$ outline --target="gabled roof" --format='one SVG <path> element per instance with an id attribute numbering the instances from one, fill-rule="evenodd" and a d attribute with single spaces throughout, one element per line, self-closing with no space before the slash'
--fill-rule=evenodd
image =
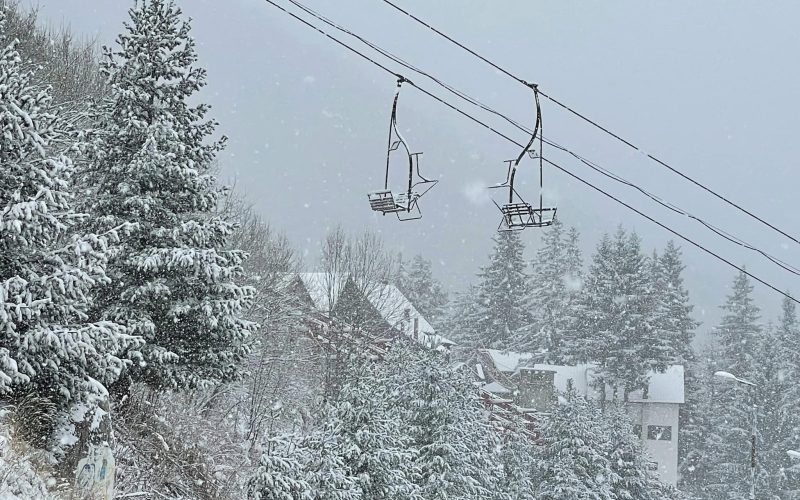
<path id="1" fill-rule="evenodd" d="M 412 338 L 417 342 L 433 347 L 454 345 L 455 343 L 446 338 L 436 334 L 435 330 L 398 288 L 392 284 L 373 285 L 364 296 L 385 322 L 405 336 Z M 314 273 L 298 273 L 299 278 L 315 306 L 321 312 L 328 313 L 334 308 L 350 277 L 347 273 L 334 274 L 321 272 Z M 415 320 L 418 334 L 414 336 Z"/>
<path id="2" fill-rule="evenodd" d="M 320 272 L 314 273 L 298 273 L 297 275 L 310 297 L 314 305 L 320 312 L 329 313 L 335 305 L 342 290 L 347 280 L 347 274 L 332 274 Z"/>

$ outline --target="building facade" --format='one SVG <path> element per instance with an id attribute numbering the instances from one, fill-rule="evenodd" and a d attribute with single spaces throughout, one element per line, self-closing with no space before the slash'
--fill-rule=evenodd
<path id="1" fill-rule="evenodd" d="M 505 398 L 510 398 L 520 407 L 533 409 L 546 414 L 557 401 L 554 395 L 565 391 L 570 380 L 577 392 L 591 399 L 601 399 L 601 393 L 595 389 L 594 379 L 596 367 L 591 364 L 570 366 L 533 363 L 533 354 L 484 349 L 479 351 L 476 372 L 484 390 Z M 682 365 L 672 365 L 664 373 L 650 372 L 648 392 L 634 391 L 629 394 L 627 406 L 634 427 L 633 432 L 641 439 L 643 450 L 656 465 L 662 482 L 676 486 L 678 477 L 679 406 L 684 403 L 684 373 Z"/>

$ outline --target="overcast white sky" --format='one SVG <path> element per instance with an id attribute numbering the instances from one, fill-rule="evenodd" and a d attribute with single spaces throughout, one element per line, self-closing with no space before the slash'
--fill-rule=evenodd
<path id="1" fill-rule="evenodd" d="M 403 6 L 559 98 L 793 234 L 798 234 L 796 195 L 800 122 L 800 72 L 796 63 L 800 39 L 800 3 L 715 0 L 662 2 L 633 0 L 611 2 L 459 0 L 395 0 Z M 209 70 L 209 84 L 204 93 L 231 144 L 221 159 L 224 177 L 243 189 L 261 213 L 277 227 L 285 231 L 311 262 L 317 258 L 318 242 L 328 228 L 340 222 L 351 231 L 368 227 L 381 232 L 392 246 L 407 255 L 421 253 L 435 262 L 438 277 L 455 288 L 465 285 L 486 260 L 498 215 L 492 205 L 475 198 L 476 188 L 503 180 L 503 161 L 519 153 L 514 147 L 410 88 L 402 92 L 397 121 L 414 149 L 424 151 L 422 169 L 442 182 L 423 199 L 424 219 L 405 224 L 369 212 L 365 193 L 382 186 L 388 116 L 395 80 L 260 0 L 184 0 L 179 3 L 192 18 L 202 64 Z M 531 98 L 527 90 L 400 15 L 378 0 L 306 0 L 308 5 L 520 120 L 534 122 Z M 800 246 L 775 234 L 544 101 L 544 134 L 785 260 L 800 267 Z M 547 171 L 545 196 L 558 205 L 561 220 L 582 230 L 587 260 L 599 236 L 620 224 L 638 231 L 648 251 L 671 238 L 665 231 L 559 173 Z M 590 173 L 586 167 L 552 152 L 567 167 L 779 286 L 800 292 L 800 280 L 757 256 L 723 241 L 694 222 L 668 213 L 632 190 Z M 43 17 L 109 44 L 119 30 L 131 3 L 126 0 L 36 0 Z M 684 249 L 689 285 L 705 328 L 713 325 L 734 271 L 679 240 Z M 781 297 L 758 284 L 758 297 L 771 320 Z M 520 174 L 519 180 L 531 182 L 522 192 L 536 198 L 534 170 Z M 540 234 L 531 229 L 523 234 L 532 255 Z M 525 137 L 484 114 L 485 118 L 524 143 Z M 423 77 L 411 79 L 433 90 Z"/>

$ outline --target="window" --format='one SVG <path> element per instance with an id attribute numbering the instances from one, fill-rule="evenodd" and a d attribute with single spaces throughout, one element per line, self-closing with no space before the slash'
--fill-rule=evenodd
<path id="1" fill-rule="evenodd" d="M 672 426 L 648 425 L 648 440 L 658 440 L 671 441 Z"/>

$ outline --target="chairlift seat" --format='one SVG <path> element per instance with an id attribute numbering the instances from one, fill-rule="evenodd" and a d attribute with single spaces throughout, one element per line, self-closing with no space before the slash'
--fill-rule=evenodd
<path id="1" fill-rule="evenodd" d="M 500 207 L 502 218 L 499 230 L 512 231 L 533 227 L 544 227 L 552 225 L 555 218 L 556 208 L 533 208 L 528 202 L 522 202 L 518 203 L 508 203 Z"/>
<path id="2" fill-rule="evenodd" d="M 389 190 L 380 190 L 368 193 L 368 197 L 371 209 L 383 213 L 395 213 L 409 211 L 415 204 L 419 194 L 412 191 L 410 202 L 409 201 L 408 193 L 402 193 L 394 194 Z"/>

